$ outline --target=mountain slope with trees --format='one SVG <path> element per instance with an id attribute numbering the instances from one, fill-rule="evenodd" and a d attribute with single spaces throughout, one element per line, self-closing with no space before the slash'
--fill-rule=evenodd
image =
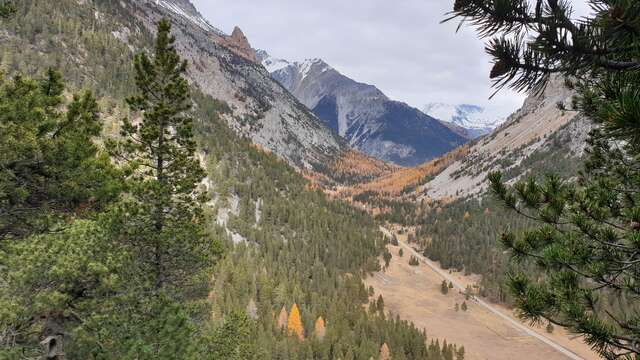
<path id="1" fill-rule="evenodd" d="M 2 61 L 6 72 L 0 91 L 0 146 L 3 150 L 0 160 L 0 270 L 0 358 L 35 357 L 103 359 L 195 359 L 334 358 L 367 360 L 378 355 L 382 346 L 393 359 L 441 359 L 452 351 L 435 343 L 428 346 L 424 332 L 397 318 L 390 318 L 382 305 L 367 311 L 370 294 L 360 281 L 366 273 L 379 269 L 378 257 L 386 243 L 371 217 L 343 203 L 329 201 L 281 157 L 238 135 L 228 122 L 235 106 L 205 92 L 189 75 L 198 62 L 182 63 L 183 40 L 180 21 L 160 22 L 158 35 L 129 16 L 133 10 L 138 18 L 150 10 L 149 25 L 157 19 L 154 4 L 141 3 L 61 0 L 57 2 L 29 0 L 19 2 L 13 19 L 1 21 L 7 41 L 2 43 Z M 294 337 L 276 323 L 276 313 L 284 308 L 286 317 L 295 306 L 300 319 L 292 319 Z M 133 22 L 127 44 L 119 39 L 124 19 Z M 311 336 L 317 318 L 324 319 L 323 336 Z M 65 71 L 62 75 L 45 69 L 57 65 Z"/>
<path id="2" fill-rule="evenodd" d="M 50 66 L 58 67 L 67 78 L 78 84 L 99 88 L 99 94 L 127 95 L 133 81 L 131 66 L 128 61 L 135 49 L 139 49 L 149 42 L 149 34 L 161 17 L 166 16 L 173 20 L 177 50 L 191 65 L 186 76 L 191 84 L 198 87 L 202 92 L 227 103 L 230 109 L 222 117 L 236 132 L 284 158 L 299 169 L 324 171 L 324 164 L 329 163 L 349 149 L 343 141 L 328 129 L 310 112 L 270 77 L 260 65 L 250 60 L 241 50 L 250 45 L 242 35 L 226 36 L 207 23 L 189 2 L 175 1 L 128 0 L 120 2 L 100 2 L 92 1 L 80 4 L 64 4 L 70 19 L 56 24 L 39 20 L 49 12 L 55 17 L 61 7 L 47 4 L 34 5 L 30 0 L 16 3 L 19 13 L 28 15 L 21 17 L 23 22 L 8 21 L 0 49 L 4 55 L 2 60 L 6 68 L 34 75 L 41 69 Z"/>
<path id="3" fill-rule="evenodd" d="M 436 252 L 438 257 L 452 266 L 474 267 L 485 275 L 497 274 L 505 279 L 500 290 L 506 290 L 521 317 L 526 320 L 558 326 L 583 337 L 604 359 L 633 359 L 640 355 L 638 323 L 638 225 L 638 148 L 637 115 L 640 104 L 638 93 L 638 34 L 640 7 L 639 2 L 591 0 L 591 15 L 575 21 L 570 2 L 552 0 L 499 2 L 488 3 L 481 0 L 455 1 L 451 17 L 476 27 L 479 35 L 487 38 L 487 52 L 492 56 L 494 66 L 490 75 L 498 89 L 506 87 L 538 93 L 562 76 L 566 88 L 573 90 L 572 101 L 561 101 L 556 106 L 557 112 L 570 111 L 578 115 L 553 136 L 565 134 L 565 150 L 550 158 L 554 163 L 535 162 L 496 166 L 498 170 L 478 169 L 488 175 L 489 188 L 500 208 L 485 202 L 459 202 L 446 210 L 436 209 L 424 237 L 434 228 L 447 229 L 448 234 L 455 233 L 455 242 L 446 236 L 435 242 L 426 237 L 427 253 Z M 483 245 L 477 240 L 486 230 L 498 238 L 505 258 L 494 244 Z M 482 250 L 490 250 L 491 265 L 481 264 L 474 260 Z M 566 151 L 586 146 L 582 159 Z M 455 221 L 463 224 L 464 230 L 452 227 Z M 490 215 L 499 209 L 499 216 Z"/>

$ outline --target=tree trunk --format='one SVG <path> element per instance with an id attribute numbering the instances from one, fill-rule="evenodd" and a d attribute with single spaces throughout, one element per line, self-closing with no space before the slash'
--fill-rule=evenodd
<path id="1" fill-rule="evenodd" d="M 157 233 L 161 238 L 156 239 L 154 259 L 154 263 L 156 272 L 156 282 L 155 287 L 156 293 L 160 291 L 164 285 L 164 267 L 162 255 L 161 234 L 164 227 L 164 220 L 162 196 L 164 194 L 156 194 L 155 222 L 155 226 Z M 164 177 L 164 132 L 165 128 L 162 122 L 159 127 L 158 152 L 156 155 L 156 165 L 157 169 L 156 180 L 162 185 L 164 185 L 165 180 Z M 165 190 L 163 186 L 162 186 L 161 187 L 160 192 Z"/>

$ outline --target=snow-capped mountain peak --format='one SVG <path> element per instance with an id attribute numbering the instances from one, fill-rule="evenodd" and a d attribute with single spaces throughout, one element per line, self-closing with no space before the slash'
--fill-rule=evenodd
<path id="1" fill-rule="evenodd" d="M 282 59 L 273 57 L 268 53 L 264 50 L 257 49 L 256 52 L 256 56 L 259 62 L 266 68 L 269 73 L 272 73 L 285 68 L 291 65 L 289 61 Z"/>
<path id="2" fill-rule="evenodd" d="M 506 116 L 490 111 L 480 106 L 469 104 L 464 104 L 456 105 L 441 103 L 430 103 L 424 107 L 423 111 L 427 114 L 437 119 L 474 131 L 478 136 L 483 135 L 492 131 L 500 125 L 506 120 Z"/>
<path id="3" fill-rule="evenodd" d="M 322 60 L 318 58 L 308 59 L 302 62 L 296 62 L 295 64 L 299 69 L 301 76 L 302 80 L 306 78 L 311 70 L 314 66 L 318 66 L 322 67 L 318 69 L 318 73 L 322 73 L 330 69 L 329 65 Z"/>
<path id="4" fill-rule="evenodd" d="M 301 76 L 302 81 L 316 65 L 323 67 L 317 70 L 321 73 L 332 68 L 321 59 L 317 58 L 307 59 L 300 62 L 292 62 L 271 56 L 270 54 L 263 50 L 256 50 L 256 54 L 259 62 L 266 68 L 269 73 L 274 73 L 289 67 L 291 66 L 296 68 L 297 71 Z"/>
<path id="5" fill-rule="evenodd" d="M 374 86 L 358 82 L 347 77 L 321 59 L 317 58 L 310 58 L 303 61 L 291 62 L 270 56 L 266 51 L 256 50 L 258 60 L 281 85 L 290 92 L 328 127 L 343 138 L 353 148 L 373 157 L 405 166 L 414 166 L 441 155 L 468 141 L 467 134 L 458 131 L 438 121 L 403 103 L 391 100 Z"/>

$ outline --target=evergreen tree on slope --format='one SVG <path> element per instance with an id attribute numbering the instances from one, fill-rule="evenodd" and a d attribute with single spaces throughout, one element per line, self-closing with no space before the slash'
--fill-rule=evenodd
<path id="1" fill-rule="evenodd" d="M 129 106 L 141 116 L 139 121 L 124 120 L 121 134 L 124 141 L 111 141 L 109 145 L 114 156 L 128 166 L 131 200 L 126 203 L 122 211 L 132 215 L 121 226 L 124 230 L 121 236 L 135 252 L 144 271 L 149 274 L 147 288 L 154 293 L 165 293 L 184 284 L 203 267 L 207 266 L 207 257 L 212 254 L 211 242 L 205 235 L 200 196 L 197 188 L 205 174 L 195 156 L 196 144 L 193 136 L 192 121 L 188 114 L 192 106 L 188 82 L 184 77 L 188 64 L 180 58 L 174 46 L 175 38 L 170 34 L 171 24 L 166 19 L 159 22 L 154 54 L 150 57 L 143 53 L 135 57 L 136 82 L 139 92 L 127 100 Z"/>
<path id="2" fill-rule="evenodd" d="M 523 318 L 536 322 L 547 321 L 583 336 L 605 358 L 637 357 L 640 350 L 640 215 L 640 2 L 625 0 L 590 0 L 592 15 L 576 20 L 570 2 L 565 0 L 517 0 L 513 1 L 477 0 L 456 0 L 451 19 L 458 18 L 477 27 L 481 37 L 491 37 L 486 50 L 495 60 L 491 75 L 498 90 L 507 85 L 517 90 L 541 90 L 553 73 L 565 76 L 568 85 L 575 88 L 574 108 L 598 126 L 589 139 L 589 158 L 577 181 L 568 181 L 553 175 L 539 175 L 510 187 L 503 183 L 501 173 L 490 174 L 492 191 L 512 210 L 542 224 L 520 236 L 509 233 L 502 234 L 502 243 L 518 261 L 533 261 L 547 273 L 545 279 L 532 279 L 523 273 L 510 274 L 509 286 Z"/>

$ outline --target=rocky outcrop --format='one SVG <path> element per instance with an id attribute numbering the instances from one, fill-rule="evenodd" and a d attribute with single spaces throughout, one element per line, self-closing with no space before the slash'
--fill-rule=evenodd
<path id="1" fill-rule="evenodd" d="M 257 59 L 255 51 L 251 46 L 247 38 L 239 27 L 236 26 L 233 31 L 231 36 L 227 38 L 228 47 L 235 51 L 242 56 L 253 62 L 257 62 Z"/>
<path id="2" fill-rule="evenodd" d="M 252 62 L 257 63 L 257 59 L 255 51 L 251 46 L 247 38 L 239 27 L 236 26 L 230 36 L 226 34 L 212 25 L 203 17 L 192 3 L 188 0 L 137 0 L 138 2 L 147 3 L 155 3 L 156 6 L 166 9 L 175 17 L 185 19 L 206 31 L 214 42 L 222 46 L 226 47 L 237 55 L 242 57 Z"/>
<path id="3" fill-rule="evenodd" d="M 212 34 L 211 36 L 214 41 L 219 44 L 226 47 L 237 55 L 242 57 L 245 59 L 254 63 L 258 62 L 255 50 L 251 46 L 247 38 L 239 27 L 236 26 L 230 36 L 218 34 Z"/>

